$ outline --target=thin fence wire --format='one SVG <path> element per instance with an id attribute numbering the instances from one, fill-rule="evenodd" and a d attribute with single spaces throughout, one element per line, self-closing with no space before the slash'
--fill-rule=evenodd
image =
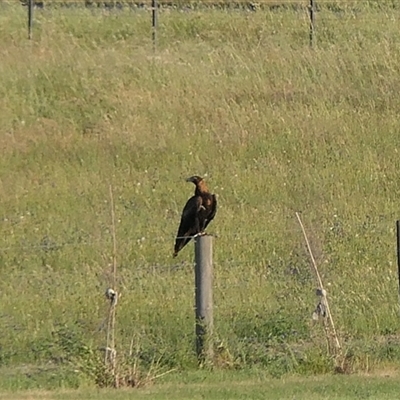
<path id="1" fill-rule="evenodd" d="M 49 232 L 45 239 L 41 238 L 37 240 L 44 241 L 47 243 L 27 242 L 21 238 L 19 243 L 15 243 L 3 246 L 0 243 L 0 251 L 4 252 L 17 249 L 21 251 L 38 250 L 50 251 L 51 250 L 58 250 L 67 247 L 92 247 L 100 245 L 108 245 L 112 242 L 110 238 L 100 238 L 96 240 L 84 240 L 80 239 L 74 240 L 69 240 L 65 242 L 59 242 L 51 240 L 51 232 Z M 239 232 L 209 233 L 217 240 L 222 239 L 233 241 L 239 241 L 245 238 L 256 239 L 261 239 L 271 238 L 271 227 L 265 226 L 264 229 L 243 232 Z M 346 224 L 343 229 L 354 231 L 361 230 L 371 232 L 377 231 L 380 233 L 395 233 L 395 227 L 391 219 L 373 223 L 366 221 L 362 221 L 358 224 L 348 225 Z M 183 239 L 183 237 L 147 234 L 145 232 L 140 236 L 131 236 L 128 241 L 133 244 L 146 242 L 165 243 L 172 242 L 176 239 Z M 300 228 L 293 228 L 283 227 L 274 233 L 276 234 L 301 233 Z M 333 225 L 327 230 L 332 231 L 336 228 Z M 197 235 L 189 237 L 193 240 Z"/>
<path id="2" fill-rule="evenodd" d="M 204 0 L 200 1 L 182 0 L 173 1 L 169 0 L 119 1 L 111 0 L 107 1 L 93 0 L 20 0 L 20 4 L 28 7 L 28 38 L 33 39 L 34 23 L 34 14 L 33 9 L 58 8 L 86 8 L 113 11 L 121 11 L 125 9 L 143 9 L 151 12 L 151 38 L 155 52 L 159 27 L 159 19 L 161 22 L 163 10 L 174 10 L 188 12 L 207 9 L 231 11 L 240 10 L 255 12 L 285 12 L 292 11 L 305 15 L 305 33 L 309 33 L 309 43 L 311 47 L 315 47 L 319 29 L 323 31 L 327 23 L 341 20 L 345 22 L 356 20 L 367 22 L 374 21 L 378 18 L 383 22 L 385 19 L 396 20 L 393 11 L 400 9 L 400 4 L 397 8 L 393 2 L 375 2 L 368 0 L 322 0 L 318 1 L 312 0 L 287 1 L 283 0 L 257 1 L 222 1 Z M 378 10 L 380 14 L 371 15 L 371 11 Z M 2 1 L 0 5 L 12 3 L 11 1 Z M 382 14 L 382 10 L 387 10 L 387 14 Z"/>
<path id="3" fill-rule="evenodd" d="M 195 9 L 201 9 L 201 7 L 218 8 L 224 8 L 228 9 L 236 7 L 248 8 L 252 11 L 258 11 L 263 9 L 277 12 L 290 10 L 299 11 L 303 11 L 309 9 L 310 5 L 310 0 L 287 1 L 283 0 L 258 1 L 240 0 L 229 0 L 225 1 L 217 0 L 202 0 L 198 1 L 186 0 L 158 0 L 156 3 L 157 8 L 169 8 L 178 9 L 182 8 L 186 10 Z M 50 8 L 90 8 L 110 10 L 136 9 L 145 8 L 150 10 L 155 5 L 153 0 L 136 1 L 94 0 L 32 0 L 32 5 L 35 9 Z M 400 9 L 400 5 L 396 6 L 394 2 L 359 0 L 319 0 L 315 2 L 316 12 L 322 12 L 326 11 L 340 14 L 340 13 L 353 10 L 359 12 L 366 10 L 383 10 L 381 9 L 393 10 Z M 0 0 L 0 5 L 4 6 L 15 5 L 28 6 L 31 0 Z"/>
<path id="4" fill-rule="evenodd" d="M 62 5 L 67 4 L 72 5 L 104 7 L 122 7 L 130 5 L 140 4 L 144 5 L 152 3 L 152 0 L 82 0 L 33 0 L 38 6 L 55 5 Z M 187 3 L 198 4 L 214 4 L 219 3 L 228 5 L 236 3 L 241 4 L 246 4 L 251 2 L 247 0 L 202 0 L 198 1 L 192 0 L 159 0 L 158 4 L 183 4 Z M 309 0 L 261 0 L 254 3 L 268 5 L 274 7 L 296 5 L 305 5 L 309 3 Z M 318 4 L 322 5 L 326 4 L 332 6 L 336 4 L 367 5 L 373 4 L 375 2 L 368 0 L 319 0 Z M 12 4 L 14 3 L 26 6 L 29 0 L 1 0 L 0 3 L 7 4 Z M 379 4 L 385 4 L 385 2 L 380 1 Z M 386 4 L 392 4 L 394 3 L 386 2 Z M 377 0 L 374 4 L 378 4 Z"/>

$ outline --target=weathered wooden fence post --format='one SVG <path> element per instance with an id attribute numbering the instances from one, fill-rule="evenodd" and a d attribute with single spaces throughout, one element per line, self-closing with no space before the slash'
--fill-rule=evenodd
<path id="1" fill-rule="evenodd" d="M 196 350 L 199 363 L 212 364 L 213 360 L 213 291 L 212 293 L 213 279 L 212 248 L 212 243 L 213 237 L 209 235 L 204 235 L 195 237 L 195 306 L 196 326 L 195 330 L 196 336 Z"/>
<path id="2" fill-rule="evenodd" d="M 315 0 L 310 0 L 309 6 L 310 24 L 309 42 L 311 47 L 313 47 L 315 43 Z"/>
<path id="3" fill-rule="evenodd" d="M 30 41 L 32 38 L 33 19 L 34 1 L 35 0 L 28 0 L 28 37 Z"/>

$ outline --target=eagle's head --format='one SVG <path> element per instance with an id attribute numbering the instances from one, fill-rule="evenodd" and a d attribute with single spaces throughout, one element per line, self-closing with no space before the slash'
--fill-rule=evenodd
<path id="1" fill-rule="evenodd" d="M 195 175 L 193 176 L 192 176 L 186 179 L 187 182 L 191 182 L 195 184 L 196 185 L 198 185 L 202 180 L 203 182 L 203 178 L 199 176 Z"/>

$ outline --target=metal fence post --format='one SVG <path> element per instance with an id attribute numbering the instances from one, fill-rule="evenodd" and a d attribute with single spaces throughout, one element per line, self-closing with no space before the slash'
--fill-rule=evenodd
<path id="1" fill-rule="evenodd" d="M 153 49 L 155 52 L 156 48 L 156 37 L 158 22 L 158 14 L 157 16 L 158 11 L 158 7 L 157 0 L 152 0 L 151 6 L 152 10 L 152 35 Z"/>
<path id="2" fill-rule="evenodd" d="M 312 48 L 315 44 L 315 0 L 310 0 L 309 8 L 310 22 L 310 28 L 309 39 L 310 45 Z"/>
<path id="3" fill-rule="evenodd" d="M 32 38 L 33 17 L 34 1 L 34 0 L 28 0 L 28 37 L 30 41 Z"/>

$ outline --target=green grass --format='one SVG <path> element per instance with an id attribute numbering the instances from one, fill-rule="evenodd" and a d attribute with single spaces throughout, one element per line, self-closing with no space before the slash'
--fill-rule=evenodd
<path id="1" fill-rule="evenodd" d="M 212 376 L 203 372 L 176 375 L 169 378 L 164 382 L 138 390 L 100 390 L 85 388 L 77 390 L 57 390 L 53 391 L 37 390 L 10 392 L 0 393 L 0 399 L 15 400 L 31 400 L 35 399 L 52 400 L 66 400 L 78 398 L 84 400 L 94 399 L 98 400 L 112 398 L 117 400 L 132 399 L 152 399 L 156 400 L 173 399 L 258 399 L 333 399 L 379 399 L 386 400 L 398 398 L 398 373 L 388 372 L 375 376 L 365 375 L 353 376 L 286 377 L 282 379 L 275 379 L 268 377 L 261 371 L 242 372 L 222 371 Z"/>
<path id="2" fill-rule="evenodd" d="M 65 371 L 50 386 L 74 386 L 91 379 L 98 365 L 97 347 L 105 345 L 105 322 L 109 309 L 103 293 L 112 282 L 112 248 L 109 185 L 113 186 L 117 223 L 118 290 L 122 293 L 117 312 L 117 344 L 120 356 L 126 358 L 131 344 L 144 370 L 157 360 L 160 369 L 189 370 L 196 366 L 193 331 L 193 251 L 189 245 L 175 260 L 170 257 L 182 206 L 193 190 L 183 179 L 192 174 L 206 175 L 211 189 L 218 194 L 220 208 L 209 230 L 215 235 L 215 328 L 218 366 L 243 369 L 256 365 L 275 377 L 291 373 L 325 373 L 332 370 L 333 361 L 327 356 L 322 328 L 312 324 L 310 318 L 316 303 L 314 280 L 295 212 L 301 211 L 331 302 L 332 312 L 352 370 L 366 371 L 387 362 L 398 362 L 398 295 L 395 250 L 395 221 L 398 216 L 399 176 L 399 69 L 398 10 L 366 7 L 333 13 L 325 9 L 318 13 L 317 48 L 309 49 L 307 14 L 291 10 L 250 13 L 209 10 L 186 13 L 170 10 L 160 13 L 156 55 L 152 51 L 149 13 L 143 10 L 115 12 L 78 9 L 46 9 L 35 13 L 34 41 L 26 40 L 26 9 L 3 4 L 0 16 L 0 145 L 3 153 L 0 159 L 0 266 L 3 278 L 0 284 L 1 313 L 0 364 L 11 369 L 23 364 Z M 32 381 L 33 386 L 48 387 L 48 383 Z M 71 372 L 78 366 L 82 373 L 78 378 Z"/>

